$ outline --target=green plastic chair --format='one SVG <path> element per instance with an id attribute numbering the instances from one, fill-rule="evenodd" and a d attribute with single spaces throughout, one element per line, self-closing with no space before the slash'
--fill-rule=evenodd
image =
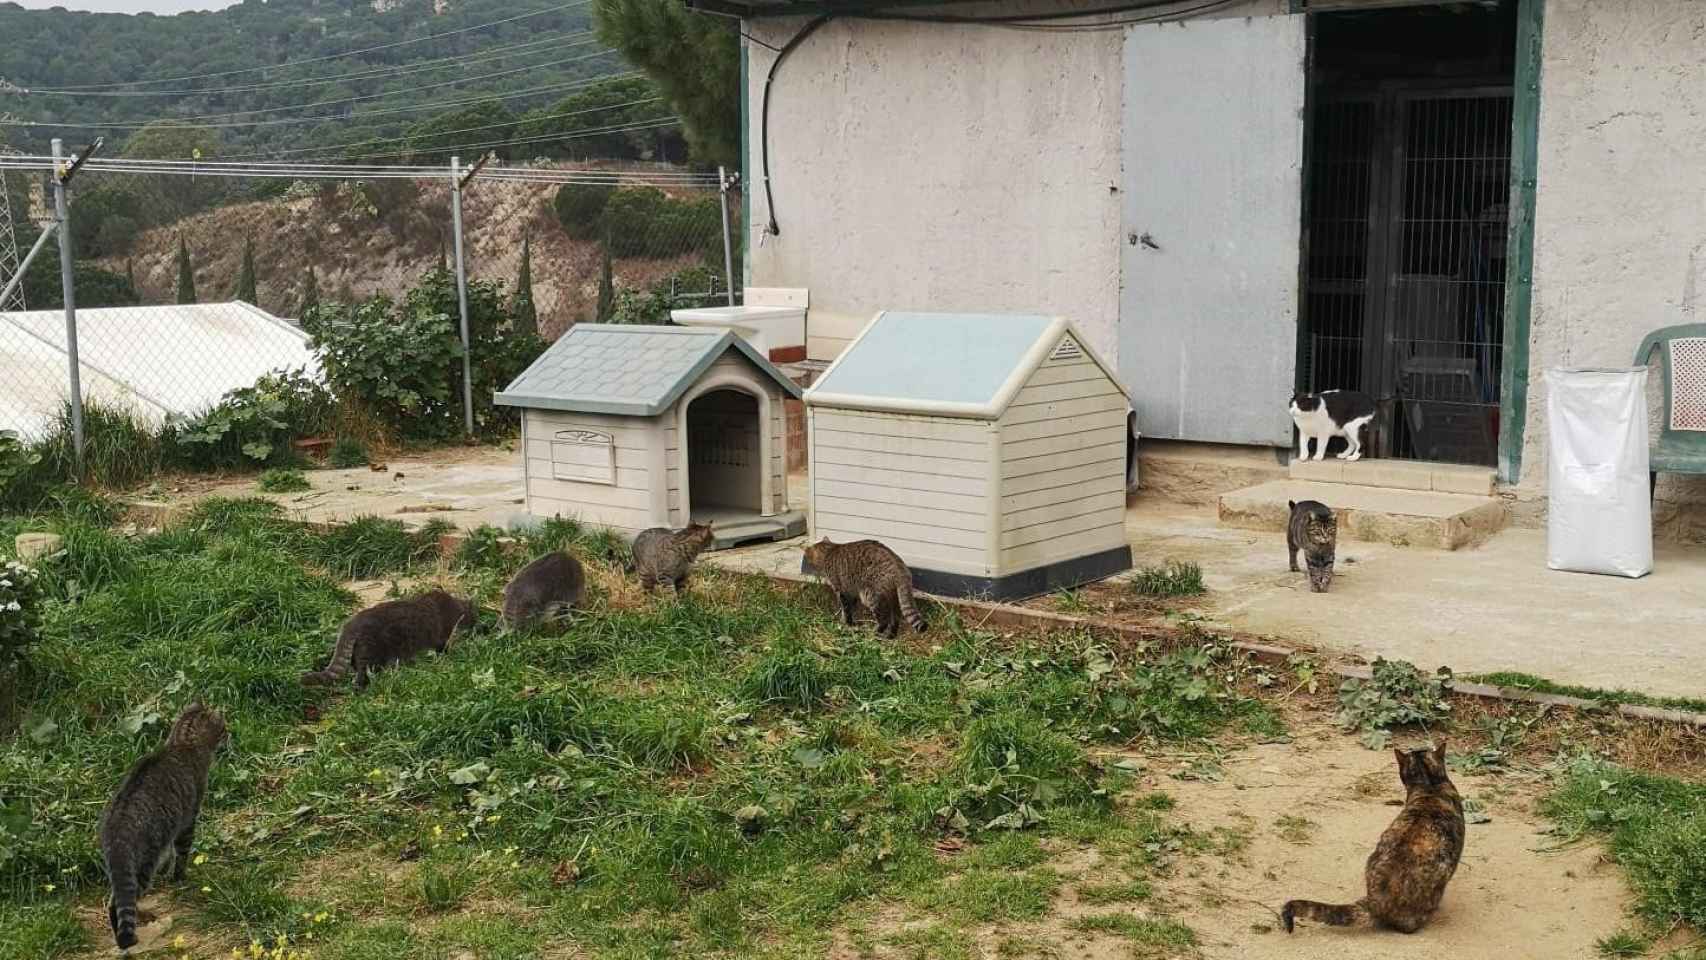
<path id="1" fill-rule="evenodd" d="M 1664 396 L 1661 433 L 1649 452 L 1650 496 L 1656 489 L 1656 478 L 1659 472 L 1706 474 L 1706 324 L 1686 324 L 1660 328 L 1647 335 L 1636 352 L 1634 366 L 1647 366 L 1654 349 L 1662 350 L 1662 369 Z"/>

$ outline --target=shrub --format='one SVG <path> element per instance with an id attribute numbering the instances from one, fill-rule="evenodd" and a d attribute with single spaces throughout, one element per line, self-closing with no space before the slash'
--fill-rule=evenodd
<path id="1" fill-rule="evenodd" d="M 291 439 L 321 432 L 332 418 L 333 399 L 326 389 L 300 371 L 279 371 L 263 376 L 252 386 L 230 391 L 211 409 L 182 425 L 171 450 L 176 461 L 194 468 L 222 468 L 276 462 L 289 456 Z"/>
<path id="2" fill-rule="evenodd" d="M 14 503 L 15 485 L 21 488 L 23 480 L 42 459 L 41 451 L 24 444 L 16 432 L 0 430 L 0 505 Z"/>
<path id="3" fill-rule="evenodd" d="M 585 184 L 569 183 L 560 187 L 552 204 L 558 220 L 568 236 L 581 240 L 596 240 L 601 234 L 601 226 L 608 201 L 615 192 L 615 187 L 599 184 Z"/>
<path id="4" fill-rule="evenodd" d="M 368 453 L 364 444 L 359 439 L 343 436 L 337 438 L 328 454 L 328 462 L 331 467 L 339 469 L 346 469 L 364 466 L 368 463 Z"/>
<path id="5" fill-rule="evenodd" d="M 35 569 L 16 560 L 9 559 L 0 563 L 0 673 L 8 672 L 21 660 L 27 648 L 34 645 L 39 638 L 43 597 L 39 585 L 39 576 Z"/>
<path id="6" fill-rule="evenodd" d="M 720 256 L 721 214 L 718 201 L 712 197 L 687 200 L 672 199 L 656 187 L 632 187 L 616 190 L 610 197 L 603 212 L 603 226 L 614 256 L 660 259 L 714 251 Z"/>
<path id="7" fill-rule="evenodd" d="M 1372 676 L 1368 681 L 1345 679 L 1338 692 L 1340 711 L 1337 719 L 1346 730 L 1363 732 L 1362 742 L 1372 749 L 1383 749 L 1389 739 L 1387 731 L 1394 728 L 1444 723 L 1450 716 L 1450 704 L 1445 700 L 1452 677 L 1451 669 L 1442 666 L 1433 677 L 1425 675 L 1412 663 L 1377 658 L 1372 666 Z"/>
<path id="8" fill-rule="evenodd" d="M 454 277 L 447 271 L 435 268 L 399 303 L 381 295 L 357 305 L 324 304 L 312 312 L 312 345 L 319 351 L 329 384 L 340 401 L 355 402 L 402 438 L 440 441 L 462 432 L 461 357 L 458 296 Z M 470 281 L 467 286 L 476 429 L 508 428 L 515 416 L 494 406 L 491 397 L 545 349 L 542 339 L 518 329 L 501 281 Z"/>

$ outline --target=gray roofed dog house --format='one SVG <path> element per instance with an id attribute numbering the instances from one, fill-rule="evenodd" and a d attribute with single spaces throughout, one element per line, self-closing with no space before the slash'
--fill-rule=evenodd
<path id="1" fill-rule="evenodd" d="M 804 528 L 804 514 L 787 509 L 784 399 L 800 397 L 800 389 L 740 337 L 728 330 L 639 325 L 581 324 L 568 331 L 494 399 L 497 404 L 521 408 L 527 512 L 534 517 L 570 516 L 629 535 L 654 526 L 683 527 L 690 519 L 714 524 L 718 548 L 749 540 L 798 535 Z"/>
<path id="2" fill-rule="evenodd" d="M 1025 315 L 884 312 L 874 318 L 806 394 L 813 538 L 881 540 L 907 562 L 920 589 L 948 595 L 1014 598 L 1077 585 L 1129 569 L 1132 560 L 1124 526 L 1129 401 L 1127 391 L 1071 324 L 1063 318 Z"/>

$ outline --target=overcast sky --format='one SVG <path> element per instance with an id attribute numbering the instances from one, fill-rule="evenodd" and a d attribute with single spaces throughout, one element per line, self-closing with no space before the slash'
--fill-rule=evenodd
<path id="1" fill-rule="evenodd" d="M 159 14 L 170 14 L 193 10 L 215 10 L 233 5 L 239 0 L 11 0 L 28 9 L 48 9 L 59 7 L 81 11 L 126 13 L 130 14 L 148 12 Z"/>

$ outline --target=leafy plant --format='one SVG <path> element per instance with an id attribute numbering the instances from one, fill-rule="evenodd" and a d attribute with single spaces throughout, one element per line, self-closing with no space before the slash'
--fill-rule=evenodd
<path id="1" fill-rule="evenodd" d="M 1170 560 L 1163 565 L 1143 567 L 1131 579 L 1133 591 L 1142 597 L 1163 598 L 1197 596 L 1207 592 L 1200 566 L 1194 562 Z"/>
<path id="2" fill-rule="evenodd" d="M 256 485 L 262 492 L 279 493 L 301 492 L 313 489 L 312 485 L 300 470 L 285 468 L 274 468 L 261 473 Z"/>
<path id="3" fill-rule="evenodd" d="M 1453 675 L 1449 667 L 1442 667 L 1432 676 L 1425 675 L 1412 663 L 1376 658 L 1370 680 L 1347 679 L 1339 686 L 1338 697 L 1340 709 L 1337 720 L 1348 731 L 1360 732 L 1362 742 L 1372 750 L 1386 747 L 1391 729 L 1412 726 L 1428 726 L 1443 723 L 1449 718 L 1451 707 L 1446 698 Z"/>
<path id="4" fill-rule="evenodd" d="M 25 650 L 37 642 L 40 632 L 43 597 L 37 570 L 12 558 L 0 563 L 0 672 L 10 671 L 22 658 Z"/>
<path id="5" fill-rule="evenodd" d="M 42 461 L 42 455 L 40 451 L 24 444 L 15 431 L 0 430 L 0 504 L 12 502 L 13 483 Z"/>
<path id="6" fill-rule="evenodd" d="M 358 439 L 346 436 L 340 436 L 335 440 L 328 454 L 328 463 L 332 468 L 347 469 L 364 466 L 369 462 L 367 447 Z"/>
<path id="7" fill-rule="evenodd" d="M 268 373 L 251 386 L 230 391 L 208 411 L 183 424 L 177 438 L 178 456 L 188 467 L 219 468 L 265 463 L 279 458 L 292 438 L 318 432 L 330 418 L 332 399 L 323 386 L 299 370 Z"/>

